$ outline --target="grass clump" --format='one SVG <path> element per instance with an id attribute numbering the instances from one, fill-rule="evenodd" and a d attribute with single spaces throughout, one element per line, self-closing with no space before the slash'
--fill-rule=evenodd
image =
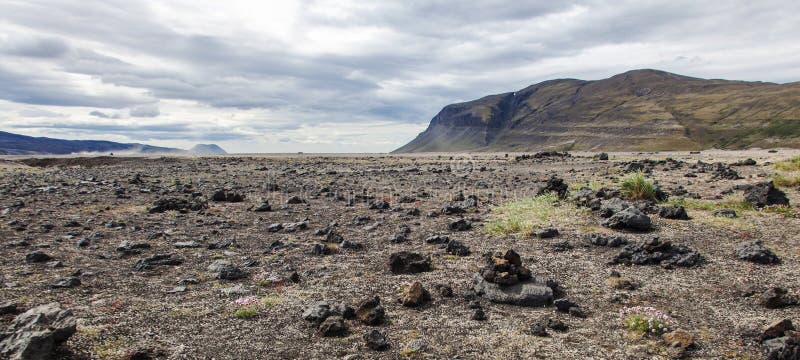
<path id="1" fill-rule="evenodd" d="M 249 307 L 245 308 L 242 308 L 237 310 L 234 314 L 235 317 L 239 319 L 249 319 L 257 316 L 259 311 L 255 308 Z"/>
<path id="2" fill-rule="evenodd" d="M 715 211 L 723 209 L 732 209 L 739 213 L 739 212 L 752 211 L 755 209 L 753 205 L 741 196 L 730 195 L 719 201 L 714 201 L 693 199 L 681 198 L 672 198 L 668 200 L 668 203 L 672 205 L 679 205 L 689 210 L 704 211 Z"/>
<path id="3" fill-rule="evenodd" d="M 283 300 L 281 296 L 277 294 L 270 294 L 260 300 L 261 305 L 262 305 L 269 308 L 277 306 L 282 304 Z"/>
<path id="4" fill-rule="evenodd" d="M 768 206 L 762 209 L 763 212 L 782 215 L 785 217 L 797 217 L 798 213 L 795 209 L 789 206 L 775 205 L 777 206 Z"/>
<path id="5" fill-rule="evenodd" d="M 656 189 L 652 182 L 647 179 L 642 171 L 640 170 L 624 178 L 621 184 L 621 189 L 628 199 L 633 200 L 656 200 Z"/>
<path id="6" fill-rule="evenodd" d="M 773 178 L 773 183 L 778 187 L 792 187 L 800 185 L 800 176 L 786 176 L 782 174 L 776 174 Z"/>
<path id="7" fill-rule="evenodd" d="M 484 229 L 489 233 L 495 235 L 503 235 L 519 233 L 529 233 L 534 230 L 550 226 L 574 224 L 583 226 L 588 220 L 588 210 L 578 208 L 568 202 L 561 202 L 555 193 L 547 193 L 536 197 L 513 201 L 494 207 Z"/>
<path id="8" fill-rule="evenodd" d="M 800 171 L 800 155 L 787 160 L 775 163 L 775 168 L 779 170 L 786 171 Z"/>

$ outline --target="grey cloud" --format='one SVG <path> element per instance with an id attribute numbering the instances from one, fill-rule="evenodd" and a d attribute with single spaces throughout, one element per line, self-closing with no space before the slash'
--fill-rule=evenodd
<path id="1" fill-rule="evenodd" d="M 160 115 L 160 111 L 157 105 L 147 105 L 146 106 L 142 106 L 131 109 L 129 113 L 131 117 L 142 117 L 151 118 L 156 117 Z"/>
<path id="2" fill-rule="evenodd" d="M 122 116 L 116 113 L 110 114 L 110 115 L 100 111 L 96 110 L 89 112 L 89 115 L 100 118 L 107 119 L 118 119 Z"/>
<path id="3" fill-rule="evenodd" d="M 18 110 L 18 114 L 23 117 L 46 117 L 50 118 L 59 117 L 63 117 L 66 115 L 59 113 L 55 112 L 37 108 L 27 108 L 19 111 Z"/>
<path id="4" fill-rule="evenodd" d="M 145 99 L 121 94 L 91 94 L 69 84 L 62 78 L 55 77 L 49 74 L 35 73 L 22 73 L 9 70 L 0 62 L 0 99 L 26 104 L 41 105 L 97 107 L 108 108 L 119 108 L 147 102 Z"/>
<path id="5" fill-rule="evenodd" d="M 143 2 L 121 1 L 49 1 L 0 3 L 0 13 L 6 14 L 6 21 L 29 33 L 23 37 L 8 36 L 0 46 L 0 99 L 31 104 L 93 107 L 108 117 L 108 109 L 129 109 L 131 117 L 160 117 L 158 100 L 188 100 L 216 108 L 265 109 L 287 116 L 287 123 L 258 120 L 240 133 L 281 131 L 322 122 L 354 123 L 378 120 L 417 124 L 428 120 L 445 104 L 513 90 L 553 77 L 584 75 L 595 78 L 609 75 L 626 65 L 614 63 L 584 63 L 565 69 L 530 70 L 541 64 L 577 57 L 594 48 L 622 44 L 683 44 L 698 41 L 698 53 L 674 53 L 664 47 L 663 63 L 674 66 L 673 71 L 714 69 L 735 67 L 703 55 L 702 49 L 716 50 L 794 39 L 800 27 L 791 15 L 800 11 L 800 2 L 775 0 L 716 3 L 683 0 L 639 1 L 526 1 L 510 4 L 506 1 L 454 2 L 445 0 L 358 3 L 343 10 L 348 15 L 339 17 L 313 12 L 317 1 L 307 3 L 292 32 L 301 33 L 310 27 L 322 25 L 354 34 L 364 28 L 385 30 L 392 39 L 340 53 L 307 54 L 292 51 L 287 39 L 267 38 L 260 42 L 214 34 L 178 30 L 163 20 Z M 85 93 L 52 74 L 19 73 L 4 67 L 4 56 L 27 56 L 45 62 L 61 76 L 87 76 L 106 85 L 142 90 L 143 97 Z M 762 64 L 737 64 L 740 75 L 769 74 L 767 81 L 796 81 L 800 74 L 789 58 L 779 71 Z M 191 129 L 209 136 L 242 136 L 221 131 L 211 131 L 194 124 Z M 631 54 L 633 64 L 644 54 Z"/>
<path id="6" fill-rule="evenodd" d="M 10 126 L 19 129 L 52 129 L 89 134 L 95 134 L 99 133 L 121 135 L 136 141 L 171 140 L 189 139 L 214 141 L 249 139 L 251 135 L 239 133 L 225 129 L 196 129 L 187 124 L 143 125 L 104 124 L 84 123 L 41 123 L 15 124 Z"/>
<path id="7" fill-rule="evenodd" d="M 48 58 L 59 57 L 67 53 L 70 49 L 67 43 L 62 39 L 51 37 L 43 37 L 19 35 L 14 35 L 0 43 L 0 53 L 21 56 L 39 58 Z"/>

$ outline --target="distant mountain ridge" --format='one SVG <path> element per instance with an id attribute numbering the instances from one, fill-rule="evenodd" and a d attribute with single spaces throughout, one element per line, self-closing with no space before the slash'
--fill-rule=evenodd
<path id="1" fill-rule="evenodd" d="M 800 147 L 800 83 L 778 84 L 774 83 L 700 79 L 657 70 L 646 69 L 631 71 L 596 81 L 561 79 L 545 81 L 515 92 L 487 96 L 477 100 L 445 106 L 431 121 L 429 127 L 410 142 L 393 152 L 484 151 L 583 150 L 634 151 L 675 150 L 697 150 L 709 148 L 736 149 L 755 147 Z"/>
<path id="2" fill-rule="evenodd" d="M 113 152 L 124 153 L 147 154 L 226 154 L 225 150 L 214 144 L 200 144 L 189 150 L 174 148 L 152 146 L 138 143 L 120 143 L 108 141 L 88 140 L 67 140 L 44 137 L 33 137 L 0 131 L 0 154 L 11 155 L 75 154 L 84 153 L 109 153 Z"/>

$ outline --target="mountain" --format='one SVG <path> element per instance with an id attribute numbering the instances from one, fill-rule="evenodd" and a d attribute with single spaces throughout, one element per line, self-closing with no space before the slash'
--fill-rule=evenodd
<path id="1" fill-rule="evenodd" d="M 477 100 L 445 106 L 431 121 L 429 127 L 412 141 L 393 152 L 486 151 L 581 150 L 636 151 L 672 150 L 697 150 L 709 148 L 736 149 L 755 147 L 800 147 L 800 82 L 782 84 L 721 80 L 709 80 L 684 76 L 656 70 L 645 69 L 626 72 L 603 80 L 589 81 L 573 79 L 561 79 L 546 81 L 515 92 L 487 96 Z"/>
<path id="2" fill-rule="evenodd" d="M 120 143 L 108 141 L 86 140 L 67 140 L 42 137 L 33 137 L 0 131 L 0 154 L 11 155 L 65 154 L 90 153 L 110 153 L 114 152 L 130 154 L 195 154 L 194 152 L 181 149 L 153 146 L 136 143 Z M 198 154 L 209 154 L 213 151 L 220 151 L 226 153 L 219 146 L 211 144 L 202 144 L 194 147 L 204 151 L 196 153 Z"/>
<path id="3" fill-rule="evenodd" d="M 188 153 L 198 155 L 224 155 L 228 153 L 216 144 L 198 144 L 188 150 Z"/>

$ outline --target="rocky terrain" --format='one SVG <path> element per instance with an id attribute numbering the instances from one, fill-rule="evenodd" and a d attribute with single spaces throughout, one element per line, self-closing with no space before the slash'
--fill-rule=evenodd
<path id="1" fill-rule="evenodd" d="M 796 150 L 738 152 L 473 154 L 369 156 L 154 157 L 8 158 L 0 160 L 0 355 L 7 358 L 102 359 L 444 359 L 662 359 L 675 358 L 796 359 L 800 350 L 799 332 L 800 198 Z"/>
<path id="2" fill-rule="evenodd" d="M 722 80 L 708 80 L 648 69 L 629 71 L 606 79 L 591 81 L 572 79 L 559 79 L 542 82 L 514 92 L 487 96 L 477 100 L 445 106 L 431 121 L 429 127 L 415 139 L 394 152 L 487 151 L 595 150 L 635 151 L 725 149 L 797 147 L 800 143 L 800 83 L 781 84 Z"/>

